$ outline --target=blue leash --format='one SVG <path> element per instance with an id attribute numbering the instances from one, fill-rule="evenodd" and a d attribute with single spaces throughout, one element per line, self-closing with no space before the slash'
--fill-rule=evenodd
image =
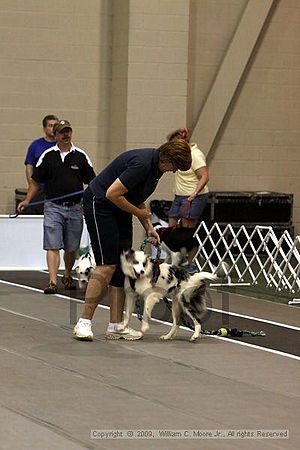
<path id="1" fill-rule="evenodd" d="M 81 194 L 85 191 L 84 190 L 80 190 L 72 193 L 59 196 L 48 199 L 28 203 L 28 205 L 26 205 L 22 208 L 24 209 L 28 207 L 34 206 L 38 205 L 43 204 L 48 201 L 54 201 L 59 200 Z M 9 214 L 9 218 L 16 218 L 21 213 L 15 213 L 13 214 Z"/>

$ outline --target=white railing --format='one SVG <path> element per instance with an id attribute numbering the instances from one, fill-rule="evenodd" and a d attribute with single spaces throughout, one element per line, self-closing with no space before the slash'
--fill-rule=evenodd
<path id="1" fill-rule="evenodd" d="M 300 246 L 300 236 L 296 236 L 294 240 L 286 229 L 278 238 L 272 227 L 257 225 L 249 230 L 242 224 L 238 229 L 230 224 L 223 224 L 215 223 L 209 227 L 202 221 L 195 234 L 200 247 L 196 256 L 196 264 L 200 270 L 209 270 L 213 273 L 223 271 L 224 277 L 219 286 L 254 285 L 260 284 L 280 292 L 285 290 L 290 294 L 297 294 L 300 290 L 300 254 L 298 250 Z M 295 298 L 288 304 L 299 304 L 300 300 Z"/>

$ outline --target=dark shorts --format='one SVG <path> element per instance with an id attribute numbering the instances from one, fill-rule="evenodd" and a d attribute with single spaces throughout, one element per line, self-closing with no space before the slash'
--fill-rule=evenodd
<path id="1" fill-rule="evenodd" d="M 183 196 L 175 195 L 175 196 L 168 214 L 170 218 L 189 218 L 195 220 L 200 220 L 203 213 L 208 200 L 209 194 L 203 194 L 197 196 L 191 203 L 187 202 L 188 196 Z"/>
<path id="2" fill-rule="evenodd" d="M 84 193 L 83 201 L 84 209 L 84 215 L 91 242 L 96 264 L 97 266 L 106 265 L 116 265 L 116 269 L 114 274 L 110 283 L 113 286 L 123 286 L 124 282 L 124 276 L 120 266 L 120 255 L 123 250 L 129 250 L 132 246 L 132 215 L 125 212 L 109 204 L 105 200 L 97 199 L 88 187 Z"/>

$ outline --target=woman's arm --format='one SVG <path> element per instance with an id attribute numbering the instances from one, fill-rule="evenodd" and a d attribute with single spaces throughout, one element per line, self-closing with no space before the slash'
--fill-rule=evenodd
<path id="1" fill-rule="evenodd" d="M 128 201 L 123 195 L 129 191 L 127 189 L 118 178 L 111 185 L 108 189 L 106 193 L 106 198 L 122 210 L 138 217 L 140 221 L 146 221 L 150 219 L 151 213 L 145 208 L 140 208 L 135 206 Z"/>
<path id="2" fill-rule="evenodd" d="M 160 243 L 160 239 L 159 235 L 154 228 L 150 219 L 151 218 L 146 218 L 148 219 L 139 219 L 141 223 L 145 230 L 148 237 L 152 237 L 155 239 L 150 242 L 155 245 L 158 243 Z M 144 209 L 146 209 L 146 205 L 144 203 L 140 205 L 139 204 L 139 208 Z"/>
<path id="3" fill-rule="evenodd" d="M 208 182 L 209 180 L 208 166 L 203 166 L 195 171 L 196 174 L 199 180 L 197 184 L 194 192 L 189 196 L 188 200 L 191 201 L 195 199 L 199 192 L 203 191 L 202 190 Z"/>

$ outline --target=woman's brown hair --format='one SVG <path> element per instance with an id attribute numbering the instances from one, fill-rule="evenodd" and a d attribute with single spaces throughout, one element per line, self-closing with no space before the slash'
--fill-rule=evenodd
<path id="1" fill-rule="evenodd" d="M 191 150 L 189 144 L 185 140 L 181 139 L 171 141 L 167 142 L 159 148 L 160 154 L 160 162 L 171 162 L 173 165 L 175 170 L 179 170 L 186 171 L 190 169 L 192 160 L 191 155 Z"/>

